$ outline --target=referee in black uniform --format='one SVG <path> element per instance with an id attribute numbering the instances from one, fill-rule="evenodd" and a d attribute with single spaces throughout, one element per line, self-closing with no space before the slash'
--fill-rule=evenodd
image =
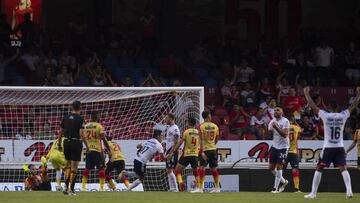
<path id="1" fill-rule="evenodd" d="M 80 113 L 81 104 L 80 101 L 74 101 L 72 104 L 72 108 L 71 113 L 67 115 L 62 119 L 60 129 L 59 135 L 59 139 L 58 143 L 61 143 L 60 140 L 63 135 L 65 137 L 64 142 L 64 154 L 67 161 L 66 172 L 65 176 L 66 180 L 65 182 L 66 186 L 63 194 L 75 195 L 74 191 L 75 181 L 76 179 L 78 166 L 81 159 L 82 148 L 83 148 L 82 141 L 85 144 L 87 152 L 89 151 L 88 144 L 86 140 L 83 136 L 84 120 Z M 69 185 L 71 186 L 70 191 L 69 190 Z M 61 145 L 58 146 L 61 148 Z"/>

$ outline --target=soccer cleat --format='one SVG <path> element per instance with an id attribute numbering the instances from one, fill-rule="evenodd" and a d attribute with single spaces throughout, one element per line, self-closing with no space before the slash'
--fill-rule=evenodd
<path id="1" fill-rule="evenodd" d="M 180 185 L 179 183 L 179 190 L 180 192 L 184 192 L 186 189 L 186 187 L 185 183 L 181 183 Z"/>
<path id="2" fill-rule="evenodd" d="M 27 165 L 23 165 L 22 168 L 25 172 L 29 172 L 30 170 Z"/>
<path id="3" fill-rule="evenodd" d="M 278 190 L 275 189 L 270 192 L 274 194 L 280 193 Z"/>
<path id="4" fill-rule="evenodd" d="M 111 184 L 108 182 L 107 184 L 109 189 L 114 190 L 116 190 L 116 186 Z"/>
<path id="5" fill-rule="evenodd" d="M 198 188 L 193 189 L 195 190 L 190 191 L 190 193 L 203 193 L 203 189 L 199 188 L 201 189 Z"/>
<path id="6" fill-rule="evenodd" d="M 285 184 L 284 182 L 281 187 L 279 189 L 279 193 L 283 192 L 285 189 L 285 188 L 288 184 L 288 180 L 285 180 Z"/>
<path id="7" fill-rule="evenodd" d="M 47 164 L 47 160 L 45 156 L 42 156 L 41 158 L 41 162 L 43 166 L 46 166 Z"/>
<path id="8" fill-rule="evenodd" d="M 69 193 L 67 189 L 66 189 L 64 190 L 63 191 L 64 196 L 65 195 L 69 195 Z"/>
<path id="9" fill-rule="evenodd" d="M 56 191 L 62 191 L 62 190 L 61 186 L 56 186 Z"/>
<path id="10" fill-rule="evenodd" d="M 70 196 L 76 196 L 78 194 L 74 193 L 76 192 L 72 190 L 67 194 Z"/>
<path id="11" fill-rule="evenodd" d="M 220 188 L 215 188 L 215 189 L 209 192 L 210 193 L 220 193 L 220 191 L 221 193 Z"/>
<path id="12" fill-rule="evenodd" d="M 295 188 L 294 193 L 300 193 L 302 192 L 298 189 L 296 189 Z"/>
<path id="13" fill-rule="evenodd" d="M 176 189 L 171 189 L 167 192 L 180 192 Z"/>
<path id="14" fill-rule="evenodd" d="M 316 194 L 309 193 L 309 194 L 304 196 L 304 198 L 308 199 L 312 199 L 316 198 Z"/>
<path id="15" fill-rule="evenodd" d="M 346 195 L 346 199 L 352 199 L 353 198 L 353 194 L 351 193 L 347 194 Z"/>

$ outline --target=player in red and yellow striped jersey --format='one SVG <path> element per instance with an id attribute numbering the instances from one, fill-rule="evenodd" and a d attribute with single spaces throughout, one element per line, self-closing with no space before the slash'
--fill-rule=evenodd
<path id="1" fill-rule="evenodd" d="M 299 192 L 299 165 L 298 145 L 298 140 L 301 133 L 301 128 L 296 124 L 295 119 L 293 115 L 290 115 L 289 118 L 290 125 L 289 132 L 290 146 L 288 152 L 288 153 L 284 167 L 286 169 L 288 164 L 290 163 L 292 170 L 294 186 L 294 190 L 295 192 Z"/>
<path id="2" fill-rule="evenodd" d="M 100 191 L 104 191 L 105 175 L 104 159 L 101 141 L 103 142 L 107 149 L 109 149 L 108 143 L 106 141 L 103 129 L 103 126 L 99 122 L 99 118 L 97 112 L 93 112 L 91 115 L 91 122 L 87 123 L 84 128 L 84 132 L 86 139 L 88 143 L 89 150 L 90 152 L 86 154 L 86 164 L 84 172 L 83 170 L 82 183 L 82 190 L 86 190 L 87 181 L 90 174 L 90 170 L 96 166 L 99 171 L 98 175 L 100 184 Z"/>
<path id="3" fill-rule="evenodd" d="M 346 153 L 348 153 L 357 145 L 358 154 L 357 167 L 360 171 L 360 129 L 357 129 L 354 134 L 353 137 L 353 141 L 352 143 L 347 150 Z"/>
<path id="4" fill-rule="evenodd" d="M 125 184 L 125 185 L 128 189 L 129 184 L 128 177 L 124 175 L 125 169 L 125 157 L 118 143 L 112 141 L 112 137 L 107 136 L 107 142 L 110 150 L 111 156 L 109 159 L 108 163 L 106 165 L 106 171 L 105 169 L 106 176 L 106 180 L 110 189 L 115 190 L 116 188 L 115 184 L 110 174 L 114 169 L 118 175 L 118 179 Z"/>
<path id="5" fill-rule="evenodd" d="M 217 169 L 218 163 L 217 149 L 216 145 L 218 140 L 219 133 L 219 129 L 217 125 L 211 122 L 211 115 L 209 111 L 203 111 L 202 114 L 204 121 L 200 126 L 200 162 L 199 173 L 201 185 L 199 189 L 200 192 L 203 191 L 203 184 L 205 180 L 205 167 L 209 164 L 214 180 L 215 184 L 215 188 L 212 192 L 220 192 L 220 179 L 219 174 Z"/>
<path id="6" fill-rule="evenodd" d="M 180 191 L 184 191 L 186 187 L 185 186 L 183 182 L 182 175 L 182 171 L 186 166 L 190 164 L 192 168 L 194 177 L 197 182 L 199 188 L 201 187 L 199 178 L 198 173 L 198 160 L 200 140 L 199 134 L 199 130 L 195 128 L 196 123 L 196 119 L 194 118 L 189 118 L 188 121 L 188 129 L 184 131 L 184 132 L 179 142 L 177 142 L 176 146 L 175 144 L 174 151 L 177 151 L 182 144 L 184 143 L 183 152 L 181 157 L 178 162 L 176 166 L 175 171 L 177 177 L 177 181 L 179 185 Z M 174 154 L 172 153 L 166 158 L 171 159 Z"/>

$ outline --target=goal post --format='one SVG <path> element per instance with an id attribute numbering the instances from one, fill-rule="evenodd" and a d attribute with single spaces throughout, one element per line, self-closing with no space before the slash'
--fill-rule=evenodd
<path id="1" fill-rule="evenodd" d="M 115 141 L 119 143 L 125 155 L 127 170 L 132 170 L 132 163 L 136 153 L 135 145 L 151 137 L 151 130 L 157 124 L 162 122 L 168 112 L 173 112 L 176 117 L 176 122 L 182 132 L 186 129 L 186 119 L 191 116 L 201 122 L 201 113 L 204 109 L 204 87 L 198 87 L 17 87 L 5 86 L 0 88 L 0 138 L 1 144 L 0 148 L 4 148 L 5 153 L 1 155 L 0 164 L 0 184 L 24 182 L 25 174 L 21 169 L 21 165 L 33 163 L 40 165 L 41 156 L 46 155 L 56 137 L 60 122 L 63 116 L 70 112 L 70 106 L 73 101 L 78 100 L 82 103 L 81 113 L 85 121 L 89 120 L 91 112 L 95 111 L 99 113 L 101 122 L 104 127 L 106 134 L 112 136 Z M 147 177 L 144 183 L 144 190 L 167 190 L 168 184 L 164 164 L 155 156 L 147 170 Z M 89 183 L 99 183 L 94 170 L 89 178 Z M 49 175 L 54 183 L 55 172 L 49 163 L 50 170 Z M 85 167 L 83 161 L 79 168 Z M 185 173 L 189 174 L 191 170 L 187 169 Z M 79 176 L 78 183 L 81 180 Z"/>

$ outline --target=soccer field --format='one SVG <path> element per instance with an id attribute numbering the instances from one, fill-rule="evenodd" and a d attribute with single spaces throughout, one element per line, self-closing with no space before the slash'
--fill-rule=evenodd
<path id="1" fill-rule="evenodd" d="M 115 203 L 119 202 L 128 203 L 142 203 L 146 202 L 163 203 L 175 203 L 179 202 L 184 203 L 224 203 L 228 202 L 235 203 L 241 202 L 246 203 L 251 202 L 268 203 L 289 202 L 294 203 L 307 202 L 326 203 L 359 202 L 359 194 L 354 195 L 353 199 L 349 200 L 345 199 L 345 193 L 319 193 L 317 199 L 313 200 L 304 199 L 303 197 L 305 193 L 287 193 L 275 194 L 260 192 L 219 193 L 215 194 L 208 193 L 204 194 L 179 193 L 159 192 L 81 192 L 77 193 L 77 196 L 66 196 L 58 192 L 0 192 L 0 203 L 17 203 L 21 202 L 32 203 L 67 203 L 71 202 L 78 203 L 100 203 L 104 202 L 109 203 Z"/>

